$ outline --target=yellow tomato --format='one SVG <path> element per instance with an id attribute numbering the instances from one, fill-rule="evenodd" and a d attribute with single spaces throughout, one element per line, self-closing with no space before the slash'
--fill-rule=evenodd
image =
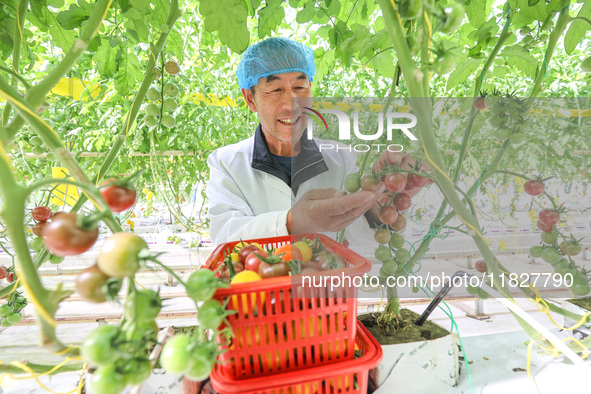
<path id="1" fill-rule="evenodd" d="M 293 246 L 298 248 L 300 251 L 302 255 L 302 261 L 305 263 L 310 262 L 313 253 L 311 248 L 308 244 L 303 241 L 298 241 L 293 244 Z"/>
<path id="2" fill-rule="evenodd" d="M 230 283 L 232 284 L 243 283 L 258 281 L 263 279 L 254 271 L 245 270 L 236 274 L 232 279 Z M 239 303 L 238 296 L 232 296 L 232 305 L 234 310 L 242 311 L 245 315 L 248 314 L 248 310 L 247 305 L 248 299 L 246 294 L 242 294 L 242 303 Z M 256 303 L 256 294 L 250 294 L 251 308 L 249 309 L 254 310 Z M 260 296 L 262 305 L 265 301 L 265 293 L 261 291 Z"/>
<path id="3" fill-rule="evenodd" d="M 260 250 L 264 250 L 262 246 L 258 243 L 256 242 L 252 242 L 251 245 L 257 246 Z"/>

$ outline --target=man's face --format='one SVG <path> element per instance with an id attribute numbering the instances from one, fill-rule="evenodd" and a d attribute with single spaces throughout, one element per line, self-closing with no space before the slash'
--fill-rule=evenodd
<path id="1" fill-rule="evenodd" d="M 305 129 L 308 117 L 302 111 L 304 106 L 311 107 L 311 85 L 306 75 L 299 72 L 294 72 L 274 75 L 266 78 L 261 78 L 258 84 L 254 87 L 255 93 L 245 89 L 242 90 L 249 108 L 258 114 L 259 120 L 271 151 L 277 150 L 275 146 L 280 146 L 283 153 L 286 146 L 299 140 Z"/>

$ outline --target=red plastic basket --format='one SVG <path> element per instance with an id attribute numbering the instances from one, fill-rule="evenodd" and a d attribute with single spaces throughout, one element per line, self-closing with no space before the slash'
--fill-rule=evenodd
<path id="1" fill-rule="evenodd" d="M 217 291 L 214 298 L 222 302 L 228 301 L 228 308 L 239 311 L 227 318 L 235 336 L 230 346 L 219 338 L 220 348 L 226 352 L 218 356 L 226 375 L 236 379 L 242 379 L 317 366 L 353 358 L 356 329 L 357 288 L 353 286 L 343 286 L 331 288 L 309 286 L 297 288 L 301 284 L 302 276 L 270 278 L 261 281 L 238 284 Z M 351 278 L 362 275 L 370 270 L 371 262 L 333 240 L 321 234 L 308 234 L 296 237 L 288 236 L 249 240 L 244 242 L 258 242 L 261 246 L 274 248 L 301 238 L 319 239 L 327 250 L 344 258 L 345 268 L 319 272 L 313 275 L 318 282 L 331 275 L 343 278 Z M 223 257 L 240 242 L 232 242 L 218 246 L 206 263 L 206 268 L 215 269 L 223 262 Z"/>
<path id="2" fill-rule="evenodd" d="M 355 344 L 362 357 L 297 371 L 291 371 L 269 376 L 246 379 L 234 379 L 226 374 L 218 363 L 210 377 L 214 389 L 221 394 L 239 393 L 258 394 L 291 394 L 299 393 L 303 394 L 328 393 L 367 393 L 369 371 L 374 368 L 382 361 L 382 348 L 362 324 L 357 320 L 357 334 Z"/>

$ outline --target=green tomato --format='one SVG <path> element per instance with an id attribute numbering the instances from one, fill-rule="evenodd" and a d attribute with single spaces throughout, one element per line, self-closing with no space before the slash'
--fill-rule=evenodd
<path id="1" fill-rule="evenodd" d="M 451 54 L 447 53 L 442 56 L 438 57 L 435 61 L 433 65 L 436 72 L 440 75 L 444 75 L 449 73 L 455 69 L 457 62 L 457 57 Z"/>
<path id="2" fill-rule="evenodd" d="M 95 365 L 100 365 L 111 364 L 119 357 L 118 352 L 115 346 L 115 343 L 121 333 L 120 327 L 107 325 L 101 325 L 90 333 L 81 346 L 81 353 L 85 360 Z"/>
<path id="3" fill-rule="evenodd" d="M 97 257 L 97 265 L 101 271 L 110 276 L 121 278 L 130 276 L 135 274 L 140 267 L 140 263 L 138 255 L 141 251 L 148 248 L 147 244 L 142 238 L 135 234 L 122 232 L 117 232 L 110 236 L 103 245 Z"/>
<path id="4" fill-rule="evenodd" d="M 151 103 L 150 103 L 146 105 L 145 110 L 148 115 L 154 117 L 159 115 L 160 113 L 160 109 L 158 105 Z"/>
<path id="5" fill-rule="evenodd" d="M 395 249 L 399 249 L 403 247 L 405 242 L 404 238 L 401 234 L 397 233 L 393 233 L 391 236 L 390 241 L 389 243 L 391 247 Z"/>
<path id="6" fill-rule="evenodd" d="M 157 119 L 153 116 L 146 116 L 146 117 L 144 120 L 145 124 L 150 128 L 152 128 L 156 126 L 157 124 Z"/>
<path id="7" fill-rule="evenodd" d="M 164 115 L 162 119 L 162 125 L 168 128 L 171 128 L 175 126 L 176 122 L 175 118 L 173 116 L 166 114 L 168 115 Z"/>
<path id="8" fill-rule="evenodd" d="M 194 300 L 201 302 L 211 299 L 219 287 L 219 280 L 211 270 L 207 269 L 199 269 L 192 273 L 186 281 L 186 291 L 188 296 Z"/>
<path id="9" fill-rule="evenodd" d="M 123 376 L 127 385 L 135 386 L 142 383 L 148 379 L 152 371 L 152 366 L 149 360 L 145 359 L 133 359 L 128 361 L 123 365 L 122 370 Z"/>
<path id="10" fill-rule="evenodd" d="M 163 91 L 166 96 L 171 97 L 175 97 L 179 94 L 179 90 L 178 86 L 171 82 L 169 82 L 164 86 L 164 90 Z"/>
<path id="11" fill-rule="evenodd" d="M 385 262 L 391 258 L 391 253 L 389 247 L 385 246 L 382 245 L 377 248 L 375 252 L 375 258 L 379 261 Z"/>
<path id="12" fill-rule="evenodd" d="M 556 235 L 552 232 L 542 232 L 541 237 L 541 239 L 544 243 L 549 244 L 554 244 L 556 241 L 557 240 Z"/>
<path id="13" fill-rule="evenodd" d="M 16 324 L 20 322 L 23 318 L 23 317 L 22 313 L 18 312 L 14 312 L 10 314 L 5 318 L 5 319 L 9 321 L 12 324 Z"/>
<path id="14" fill-rule="evenodd" d="M 8 319 L 5 318 L 1 320 L 0 324 L 4 327 L 8 327 L 12 326 L 12 323 L 9 322 Z"/>
<path id="15" fill-rule="evenodd" d="M 42 146 L 43 144 L 43 142 L 41 138 L 37 136 L 33 136 L 30 140 L 31 145 L 36 146 Z"/>
<path id="16" fill-rule="evenodd" d="M 391 259 L 390 259 L 385 262 L 384 262 L 382 266 L 382 270 L 389 276 L 394 275 L 398 269 L 398 265 L 395 260 Z"/>
<path id="17" fill-rule="evenodd" d="M 541 258 L 545 261 L 551 264 L 555 264 L 559 262 L 562 257 L 559 251 L 552 247 L 546 247 L 548 248 L 544 248 L 541 254 Z"/>
<path id="18" fill-rule="evenodd" d="M 400 0 L 398 7 L 399 13 L 402 19 L 414 19 L 421 15 L 422 7 L 422 0 Z"/>
<path id="19" fill-rule="evenodd" d="M 161 97 L 161 93 L 157 88 L 153 86 L 147 91 L 146 96 L 150 101 L 158 101 Z"/>
<path id="20" fill-rule="evenodd" d="M 588 294 L 591 290 L 589 284 L 587 276 L 581 272 L 577 272 L 573 279 L 573 283 L 570 288 L 572 293 L 577 296 L 584 296 Z"/>
<path id="21" fill-rule="evenodd" d="M 344 187 L 347 192 L 352 193 L 357 192 L 360 188 L 360 179 L 358 175 L 359 174 L 350 174 L 348 175 L 347 175 L 344 181 Z"/>
<path id="22" fill-rule="evenodd" d="M 191 338 L 186 334 L 177 334 L 166 342 L 162 350 L 160 357 L 160 363 L 165 370 L 170 373 L 182 373 L 190 367 L 191 356 L 190 349 Z"/>
<path id="23" fill-rule="evenodd" d="M 532 257 L 537 258 L 541 257 L 542 252 L 544 248 L 540 246 L 533 246 L 529 249 L 529 253 Z"/>
<path id="24" fill-rule="evenodd" d="M 405 248 L 399 248 L 396 253 L 395 255 L 396 259 L 401 264 L 406 264 L 410 259 L 409 250 L 408 250 Z"/>
<path id="25" fill-rule="evenodd" d="M 13 313 L 13 307 L 9 305 L 5 304 L 0 306 L 0 318 L 4 318 L 8 316 L 12 313 Z"/>
<path id="26" fill-rule="evenodd" d="M 32 250 L 37 251 L 41 250 L 43 247 L 44 246 L 43 239 L 42 237 L 35 237 L 29 244 L 29 246 Z"/>
<path id="27" fill-rule="evenodd" d="M 519 145 L 526 141 L 526 137 L 525 133 L 521 132 L 517 132 L 512 134 L 511 135 L 509 138 L 510 142 L 514 145 Z"/>
<path id="28" fill-rule="evenodd" d="M 35 155 L 39 156 L 44 154 L 45 152 L 45 151 L 42 147 L 36 146 L 34 148 L 33 146 L 32 153 Z"/>
<path id="29" fill-rule="evenodd" d="M 132 292 L 126 299 L 124 305 L 124 314 L 127 318 L 140 324 L 153 322 L 160 312 L 162 306 L 161 299 L 158 293 L 150 289 L 142 289 Z"/>
<path id="30" fill-rule="evenodd" d="M 500 128 L 504 128 L 505 122 L 505 117 L 502 115 L 493 115 L 489 120 L 490 125 L 495 128 L 500 129 Z"/>
<path id="31" fill-rule="evenodd" d="M 166 111 L 172 112 L 176 110 L 178 106 L 178 105 L 175 99 L 173 98 L 166 98 L 164 101 L 163 106 Z"/>
<path id="32" fill-rule="evenodd" d="M 529 26 L 525 26 L 519 30 L 519 33 L 522 35 L 526 35 L 530 33 L 531 32 L 531 28 Z"/>
<path id="33" fill-rule="evenodd" d="M 452 33 L 456 31 L 461 24 L 463 20 L 465 13 L 463 5 L 459 3 L 454 3 L 452 6 L 445 9 L 445 13 L 442 24 L 440 27 L 440 31 L 444 33 Z"/>
<path id="34" fill-rule="evenodd" d="M 215 361 L 215 357 L 208 346 L 204 345 L 197 348 L 191 353 L 191 359 L 189 368 L 185 370 L 184 375 L 191 380 L 196 381 L 202 381 L 206 379 L 211 373 L 213 369 Z"/>
<path id="35" fill-rule="evenodd" d="M 63 257 L 55 255 L 51 255 L 49 259 L 49 262 L 53 264 L 59 264 L 64 261 L 65 257 Z"/>
<path id="36" fill-rule="evenodd" d="M 480 299 L 485 300 L 489 298 L 490 297 L 488 293 L 487 293 L 481 289 L 478 289 L 477 293 L 480 298 Z"/>
<path id="37" fill-rule="evenodd" d="M 374 238 L 378 243 L 384 245 L 391 241 L 391 236 L 389 231 L 387 228 L 383 228 L 375 232 L 374 237 Z"/>
<path id="38" fill-rule="evenodd" d="M 227 314 L 223 306 L 219 301 L 212 299 L 206 301 L 199 307 L 197 315 L 199 323 L 203 328 L 208 329 L 218 329 Z"/>
<path id="39" fill-rule="evenodd" d="M 532 42 L 533 41 L 533 37 L 531 35 L 527 35 L 523 37 L 522 42 L 524 44 L 528 44 Z"/>
<path id="40" fill-rule="evenodd" d="M 90 379 L 90 386 L 93 394 L 116 394 L 120 393 L 125 389 L 126 381 L 124 377 L 116 369 L 114 363 L 97 368 Z"/>
<path id="41" fill-rule="evenodd" d="M 507 140 L 511 135 L 511 131 L 509 129 L 505 128 L 501 129 L 497 129 L 494 135 L 498 140 L 503 141 Z"/>

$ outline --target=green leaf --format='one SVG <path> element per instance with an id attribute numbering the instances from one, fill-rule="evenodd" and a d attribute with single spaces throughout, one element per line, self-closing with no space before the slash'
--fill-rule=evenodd
<path id="1" fill-rule="evenodd" d="M 528 0 L 528 4 L 529 6 L 533 6 L 537 4 L 540 1 L 538 0 Z"/>
<path id="2" fill-rule="evenodd" d="M 77 5 L 73 3 L 68 10 L 60 12 L 57 17 L 57 20 L 64 29 L 68 30 L 72 30 L 79 27 L 84 21 L 88 19 L 90 13 L 85 10 Z"/>
<path id="3" fill-rule="evenodd" d="M 394 74 L 395 68 L 396 67 L 392 51 L 387 51 L 381 53 L 373 58 L 372 62 L 374 66 L 379 73 L 385 77 L 391 78 Z"/>
<path id="4" fill-rule="evenodd" d="M 59 26 L 59 24 L 54 16 L 54 22 L 49 29 L 49 32 L 55 44 L 59 47 L 66 53 L 72 46 L 75 40 L 76 36 L 75 32 L 70 30 L 66 30 Z"/>
<path id="5" fill-rule="evenodd" d="M 306 23 L 310 22 L 315 15 L 316 13 L 315 5 L 314 1 L 309 1 L 309 2 L 305 4 L 304 8 L 297 13 L 296 17 L 296 21 L 299 23 Z"/>
<path id="6" fill-rule="evenodd" d="M 64 0 L 47 0 L 47 5 L 56 8 L 60 8 L 64 6 Z"/>
<path id="7" fill-rule="evenodd" d="M 470 24 L 475 27 L 479 27 L 483 24 L 490 13 L 492 4 L 491 0 L 473 0 L 466 6 L 466 13 L 468 17 Z"/>
<path id="8" fill-rule="evenodd" d="M 231 50 L 237 53 L 241 53 L 248 47 L 250 35 L 247 26 L 246 21 L 248 13 L 245 4 L 240 0 L 202 0 L 199 4 L 199 11 L 204 20 L 204 27 L 206 31 L 213 32 L 217 31 L 222 44 L 229 46 Z"/>
<path id="9" fill-rule="evenodd" d="M 564 38 L 565 48 L 567 53 L 570 55 L 577 45 L 582 41 L 585 36 L 587 30 L 591 29 L 591 25 L 590 25 L 584 21 L 578 20 L 574 20 L 571 24 Z M 591 1 L 585 1 L 577 16 L 586 18 L 591 19 Z"/>
<path id="10" fill-rule="evenodd" d="M 341 4 L 339 0 L 332 0 L 327 8 L 327 13 L 332 16 L 337 18 L 341 9 Z M 328 0 L 327 0 L 327 4 L 328 2 Z"/>
<path id="11" fill-rule="evenodd" d="M 170 32 L 166 45 L 167 47 L 167 52 L 173 53 L 181 64 L 184 55 L 183 51 L 184 47 L 184 39 L 178 31 L 179 30 L 175 29 Z"/>
<path id="12" fill-rule="evenodd" d="M 170 0 L 151 0 L 154 6 L 154 10 L 150 14 L 150 20 L 152 25 L 157 28 L 161 31 L 164 31 L 167 18 L 168 14 L 170 10 Z M 165 27 L 169 29 L 172 27 L 171 26 Z"/>
<path id="13" fill-rule="evenodd" d="M 117 69 L 116 54 L 117 56 L 117 48 L 112 48 L 107 40 L 102 40 L 102 44 L 95 53 L 92 58 L 97 65 L 97 69 L 101 75 L 107 77 L 111 77 L 116 73 Z"/>
<path id="14" fill-rule="evenodd" d="M 143 12 L 145 12 L 149 10 L 150 2 L 151 1 L 143 0 L 129 0 L 130 5 L 135 8 Z"/>
<path id="15" fill-rule="evenodd" d="M 250 3 L 254 10 L 257 10 L 260 6 L 262 2 L 262 0 L 250 0 Z"/>
<path id="16" fill-rule="evenodd" d="M 145 42 L 149 42 L 150 32 L 150 30 L 146 24 L 143 19 L 133 19 L 132 22 L 134 30 L 137 32 L 140 41 Z"/>
<path id="17" fill-rule="evenodd" d="M 130 0 L 117 0 L 119 6 L 123 13 L 127 12 L 131 7 L 131 5 Z"/>
<path id="18" fill-rule="evenodd" d="M 330 68 L 334 67 L 335 54 L 334 49 L 327 50 L 326 52 L 323 48 L 319 48 L 314 51 L 315 55 L 316 69 L 316 74 L 314 78 L 313 87 L 321 82 L 324 76 Z"/>
<path id="19" fill-rule="evenodd" d="M 546 7 L 545 1 L 541 2 L 537 2 L 534 6 L 529 4 L 530 0 L 518 0 L 518 5 L 520 9 L 519 14 L 526 16 L 539 21 L 545 21 L 548 15 Z"/>
<path id="20" fill-rule="evenodd" d="M 449 90 L 461 83 L 466 81 L 478 68 L 482 61 L 474 59 L 470 59 L 463 63 L 457 65 L 453 72 L 450 75 L 447 82 L 446 89 Z"/>
<path id="21" fill-rule="evenodd" d="M 115 86 L 119 94 L 123 96 L 130 94 L 135 87 L 136 83 L 142 76 L 140 69 L 139 61 L 137 57 L 134 53 L 130 53 L 124 50 L 121 54 L 121 59 L 118 63 L 118 70 L 115 82 Z"/>
<path id="22" fill-rule="evenodd" d="M 512 46 L 505 47 L 501 54 L 501 55 L 505 57 L 509 65 L 515 67 L 519 70 L 530 76 L 534 74 L 536 69 L 537 61 L 526 49 L 521 46 L 516 45 Z"/>
<path id="23" fill-rule="evenodd" d="M 259 18 L 258 35 L 261 39 L 267 36 L 270 36 L 272 32 L 276 30 L 281 23 L 285 17 L 285 12 L 282 6 L 283 0 L 267 0 L 265 7 L 258 11 Z"/>

